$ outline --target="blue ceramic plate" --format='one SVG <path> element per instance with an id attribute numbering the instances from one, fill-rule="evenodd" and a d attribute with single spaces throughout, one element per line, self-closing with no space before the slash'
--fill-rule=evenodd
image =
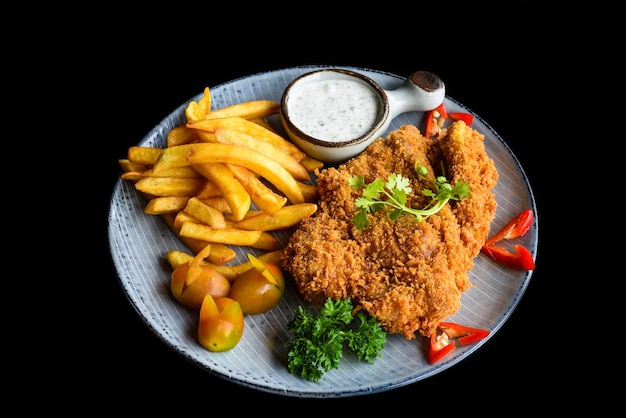
<path id="1" fill-rule="evenodd" d="M 310 382 L 288 372 L 286 345 L 292 336 L 286 327 L 298 305 L 307 305 L 292 286 L 288 287 L 282 300 L 275 308 L 265 314 L 245 316 L 246 328 L 241 342 L 232 350 L 222 353 L 212 353 L 200 346 L 196 338 L 198 314 L 176 303 L 169 290 L 171 268 L 164 258 L 167 251 L 176 249 L 189 252 L 158 216 L 144 214 L 145 200 L 135 189 L 131 182 L 119 180 L 112 193 L 109 216 L 109 233 L 110 249 L 121 285 L 143 321 L 164 343 L 201 368 L 212 374 L 247 387 L 281 395 L 312 398 L 356 396 L 390 390 L 428 378 L 461 362 L 488 341 L 489 337 L 471 346 L 460 346 L 441 362 L 433 365 L 427 362 L 428 340 L 422 336 L 410 341 L 398 335 L 391 335 L 381 357 L 372 364 L 359 362 L 347 349 L 338 368 L 324 374 L 319 382 Z M 516 271 L 499 266 L 483 255 L 479 255 L 470 274 L 473 285 L 462 297 L 462 307 L 450 320 L 464 325 L 488 329 L 493 336 L 513 312 L 527 287 L 533 271 Z M 495 189 L 498 207 L 491 231 L 497 230 L 525 208 L 536 210 L 535 200 L 527 178 L 518 160 L 504 141 L 486 122 L 475 114 L 474 128 L 484 134 L 486 149 L 499 171 L 499 181 Z M 287 84 L 302 74 L 328 66 L 303 66 L 256 74 L 211 87 L 213 109 L 251 100 L 268 99 L 279 102 Z M 188 103 L 183 103 L 144 137 L 138 145 L 165 147 L 168 130 L 185 122 L 184 111 Z M 343 67 L 361 72 L 375 80 L 386 90 L 396 89 L 407 77 L 363 68 Z M 423 113 L 403 113 L 391 122 L 389 132 L 405 124 L 421 126 Z M 522 243 L 537 257 L 538 215 Z M 444 102 L 448 111 L 474 112 L 447 96 Z M 245 261 L 249 248 L 236 248 L 238 256 L 233 264 Z M 284 246 L 289 237 L 287 232 L 277 232 L 277 239 Z M 281 130 L 279 119 L 270 121 Z M 203 94 L 199 92 L 192 100 L 198 100 Z"/>

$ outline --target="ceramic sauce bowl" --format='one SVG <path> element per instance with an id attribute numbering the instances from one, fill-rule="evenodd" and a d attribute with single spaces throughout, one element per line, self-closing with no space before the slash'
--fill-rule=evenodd
<path id="1" fill-rule="evenodd" d="M 427 71 L 415 71 L 396 90 L 386 90 L 370 78 L 358 72 L 344 69 L 323 69 L 304 74 L 293 80 L 284 91 L 280 105 L 280 115 L 282 124 L 289 138 L 301 149 L 312 157 L 330 164 L 343 162 L 359 154 L 375 140 L 385 134 L 392 120 L 399 114 L 411 111 L 427 111 L 436 108 L 445 99 L 445 85 L 439 77 Z"/>

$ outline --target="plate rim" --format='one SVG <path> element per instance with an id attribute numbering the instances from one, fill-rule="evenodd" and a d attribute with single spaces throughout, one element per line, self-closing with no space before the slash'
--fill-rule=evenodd
<path id="1" fill-rule="evenodd" d="M 212 375 L 248 388 L 281 395 L 298 397 L 317 398 L 358 396 L 391 390 L 426 379 L 457 364 L 472 354 L 489 341 L 506 322 L 515 310 L 526 292 L 534 271 L 527 271 L 513 300 L 495 323 L 488 337 L 464 349 L 463 353 L 452 358 L 434 365 L 424 372 L 382 386 L 357 390 L 341 390 L 322 392 L 284 389 L 280 390 L 221 373 L 202 363 L 187 353 L 180 350 L 157 329 L 153 325 L 146 314 L 132 298 L 122 277 L 123 273 L 114 252 L 112 237 L 112 218 L 115 213 L 113 200 L 125 181 L 118 178 L 112 190 L 107 220 L 107 231 L 111 260 L 115 268 L 118 283 L 121 287 L 126 298 L 141 320 L 158 339 L 183 358 Z M 531 251 L 532 256 L 536 261 L 538 250 L 539 217 L 534 193 L 527 175 L 517 156 L 496 130 L 478 114 L 446 93 L 445 99 L 465 109 L 474 115 L 507 152 L 507 156 L 513 160 L 525 187 L 528 199 L 535 213 Z M 319 65 L 300 65 L 258 72 L 233 79 L 210 87 L 211 90 L 222 89 L 249 79 L 298 70 L 312 70 L 330 68 L 341 68 L 374 73 L 401 81 L 404 77 L 385 71 L 355 66 Z M 203 96 L 201 92 L 176 107 L 141 138 L 138 144 L 144 143 L 158 133 L 159 129 L 167 119 L 184 110 L 188 102 Z"/>

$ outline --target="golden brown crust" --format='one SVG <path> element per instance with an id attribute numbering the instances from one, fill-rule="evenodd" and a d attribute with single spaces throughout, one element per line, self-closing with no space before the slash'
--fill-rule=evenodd
<path id="1" fill-rule="evenodd" d="M 302 296 L 318 307 L 329 297 L 336 299 L 350 297 L 355 305 L 361 307 L 379 320 L 387 332 L 401 334 L 408 339 L 414 338 L 416 332 L 428 337 L 437 325 L 459 309 L 461 296 L 470 286 L 468 273 L 487 236 L 496 206 L 493 188 L 497 181 L 497 172 L 492 161 L 485 152 L 482 135 L 458 121 L 450 126 L 445 135 L 436 140 L 426 140 L 415 126 L 404 126 L 375 142 L 362 154 L 336 168 L 330 167 L 318 173 L 318 187 L 320 195 L 317 213 L 303 220 L 284 250 L 283 266 L 292 276 Z M 391 221 L 383 211 L 370 215 L 370 227 L 361 231 L 353 226 L 354 202 L 361 192 L 351 190 L 347 179 L 353 175 L 363 175 L 368 183 L 378 177 L 385 180 L 390 173 L 398 173 L 410 179 L 414 191 L 430 187 L 430 183 L 417 179 L 414 169 L 415 162 L 428 167 L 432 175 L 440 174 L 442 158 L 450 184 L 462 180 L 471 185 L 471 197 L 446 205 L 440 212 L 419 223 L 414 222 L 412 216 L 404 216 L 396 221 Z M 417 208 L 423 207 L 429 199 L 415 192 L 410 195 L 407 205 Z"/>

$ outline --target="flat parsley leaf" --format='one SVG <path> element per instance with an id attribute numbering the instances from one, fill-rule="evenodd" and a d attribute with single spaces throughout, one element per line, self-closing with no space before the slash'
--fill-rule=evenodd
<path id="1" fill-rule="evenodd" d="M 369 225 L 367 214 L 386 209 L 388 217 L 393 220 L 397 220 L 402 214 L 410 214 L 415 217 L 415 221 L 419 222 L 436 213 L 450 200 L 460 200 L 470 195 L 470 186 L 462 181 L 457 182 L 454 187 L 448 183 L 445 175 L 438 176 L 434 179 L 428 179 L 427 174 L 427 168 L 416 163 L 414 167 L 418 177 L 433 183 L 435 191 L 425 188 L 421 191 L 424 196 L 431 197 L 431 201 L 423 209 L 416 209 L 406 206 L 407 198 L 412 191 L 409 179 L 397 173 L 391 173 L 386 182 L 378 178 L 366 185 L 363 175 L 354 175 L 348 179 L 350 185 L 353 190 L 363 189 L 362 195 L 355 200 L 356 212 L 353 218 L 354 225 L 359 229 L 366 229 Z"/>

